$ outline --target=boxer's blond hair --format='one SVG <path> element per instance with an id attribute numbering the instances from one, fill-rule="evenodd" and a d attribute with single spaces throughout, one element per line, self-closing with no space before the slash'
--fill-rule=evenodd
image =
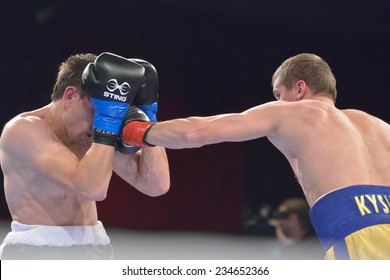
<path id="1" fill-rule="evenodd" d="M 331 69 L 325 60 L 315 54 L 305 53 L 301 53 L 286 60 L 281 64 L 272 76 L 272 86 L 274 86 L 275 80 L 279 77 L 279 84 L 285 86 L 289 91 L 297 81 L 302 80 L 308 85 L 313 92 L 313 94 L 322 94 L 330 96 L 335 103 L 337 97 L 336 80 Z"/>

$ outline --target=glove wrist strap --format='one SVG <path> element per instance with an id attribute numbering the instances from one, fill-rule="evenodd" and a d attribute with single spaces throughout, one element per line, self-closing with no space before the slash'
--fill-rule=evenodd
<path id="1" fill-rule="evenodd" d="M 92 132 L 92 140 L 93 142 L 111 146 L 113 146 L 115 147 L 117 142 L 118 136 L 117 134 L 107 131 L 95 128 L 94 128 Z"/>
<path id="2" fill-rule="evenodd" d="M 124 127 L 122 131 L 123 139 L 126 143 L 133 146 L 144 147 L 148 146 L 152 147 L 155 146 L 149 143 L 145 140 L 149 131 L 154 124 L 155 126 L 155 123 L 149 122 L 137 121 L 134 121 L 127 123 Z"/>
<path id="3" fill-rule="evenodd" d="M 146 129 L 142 138 L 142 142 L 146 145 L 151 147 L 155 147 L 155 145 L 153 145 L 147 142 L 146 139 L 147 136 L 150 130 L 154 125 L 156 123 L 152 123 L 154 124 L 149 125 Z"/>

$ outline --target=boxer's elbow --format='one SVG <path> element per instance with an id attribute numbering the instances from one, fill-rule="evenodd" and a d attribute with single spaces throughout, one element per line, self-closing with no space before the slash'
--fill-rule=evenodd
<path id="1" fill-rule="evenodd" d="M 102 201 L 106 199 L 107 197 L 107 190 L 103 191 L 102 191 L 91 194 L 91 200 L 96 201 Z"/>
<path id="2" fill-rule="evenodd" d="M 156 191 L 153 196 L 160 196 L 165 194 L 169 191 L 170 187 L 170 181 L 169 177 L 165 180 L 161 180 Z"/>
<path id="3" fill-rule="evenodd" d="M 169 191 L 170 187 L 170 181 L 169 176 L 165 177 L 162 177 L 157 181 L 146 183 L 142 186 L 141 185 L 138 189 L 145 194 L 151 197 L 156 197 L 161 196 L 165 194 Z"/>
<path id="4" fill-rule="evenodd" d="M 102 201 L 106 199 L 107 197 L 107 192 L 108 188 L 100 188 L 92 189 L 92 188 L 87 191 L 82 192 L 81 195 L 84 200 L 97 201 Z"/>
<path id="5" fill-rule="evenodd" d="M 103 201 L 107 196 L 110 180 L 103 180 L 98 182 L 96 181 L 91 184 L 89 190 L 90 188 L 90 195 L 93 201 Z"/>
<path id="6" fill-rule="evenodd" d="M 103 201 L 107 196 L 109 183 L 104 180 L 100 181 L 93 180 L 87 181 L 89 180 L 85 180 L 75 184 L 74 189 L 78 195 L 82 200 L 99 201 Z"/>
<path id="7" fill-rule="evenodd" d="M 146 193 L 148 196 L 152 197 L 156 197 L 161 196 L 165 194 L 169 191 L 169 185 L 161 185 L 155 188 L 154 188 Z"/>

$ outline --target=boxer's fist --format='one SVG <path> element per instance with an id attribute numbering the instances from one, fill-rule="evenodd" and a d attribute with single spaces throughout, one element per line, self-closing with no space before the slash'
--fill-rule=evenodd
<path id="1" fill-rule="evenodd" d="M 134 106 L 130 106 L 123 121 L 123 127 L 121 132 L 120 132 L 116 147 L 119 152 L 126 154 L 132 154 L 138 151 L 141 147 L 139 146 L 133 146 L 127 143 L 126 142 L 123 138 L 123 129 L 129 122 L 136 121 L 149 122 L 149 118 L 148 117 L 143 111 L 138 108 Z"/>
<path id="2" fill-rule="evenodd" d="M 144 81 L 144 67 L 132 61 L 114 54 L 108 53 L 103 53 L 97 57 L 93 63 L 88 64 L 83 73 L 82 78 L 82 89 L 90 96 L 92 104 L 94 108 L 94 120 L 92 136 L 92 141 L 100 143 L 115 146 L 117 137 L 124 117 L 137 92 Z"/>
<path id="3" fill-rule="evenodd" d="M 156 123 L 147 121 L 138 118 L 128 118 L 128 122 L 124 125 L 121 131 L 121 138 L 123 142 L 127 143 L 127 145 L 138 147 L 145 147 L 149 146 L 150 147 L 155 146 L 148 143 L 145 141 L 146 137 L 149 131 Z"/>
<path id="4" fill-rule="evenodd" d="M 158 76 L 157 71 L 154 66 L 150 63 L 144 60 L 133 58 L 129 59 L 143 66 L 145 69 L 144 81 L 134 99 L 134 103 L 133 104 L 143 111 L 149 118 L 153 122 L 157 122 L 156 114 L 158 110 L 159 83 L 159 79 Z"/>

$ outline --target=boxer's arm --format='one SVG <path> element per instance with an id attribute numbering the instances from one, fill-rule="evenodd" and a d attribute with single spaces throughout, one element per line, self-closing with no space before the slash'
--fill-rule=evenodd
<path id="1" fill-rule="evenodd" d="M 152 196 L 158 196 L 167 192 L 170 184 L 168 160 L 165 149 L 160 147 L 150 148 L 145 147 L 140 151 L 136 153 L 140 148 L 140 147 L 129 146 L 123 139 L 122 131 L 117 144 L 117 151 L 114 163 L 114 171 L 127 182 L 143 193 Z M 141 110 L 134 106 L 130 106 L 124 119 L 123 126 L 125 126 L 130 122 L 136 120 L 142 122 L 149 122 L 148 116 Z"/>
<path id="2" fill-rule="evenodd" d="M 5 126 L 1 138 L 1 145 L 4 159 L 12 162 L 2 162 L 4 168 L 11 165 L 19 174 L 18 176 L 23 180 L 32 180 L 34 176 L 39 176 L 47 179 L 48 182 L 64 189 L 65 191 L 78 196 L 82 199 L 91 200 L 103 200 L 106 196 L 109 183 L 112 173 L 114 152 L 114 147 L 96 143 L 94 142 L 83 158 L 79 159 L 61 142 L 53 135 L 46 122 L 36 117 L 28 117 L 14 119 Z"/>
<path id="3" fill-rule="evenodd" d="M 268 103 L 254 107 L 241 113 L 224 114 L 206 117 L 191 117 L 160 122 L 156 124 L 144 122 L 129 122 L 123 130 L 124 140 L 133 145 L 141 146 L 154 145 L 161 146 L 172 149 L 176 149 L 200 147 L 206 145 L 224 142 L 239 142 L 258 138 L 266 136 L 273 136 L 279 126 L 287 115 L 287 110 L 283 109 L 284 105 L 280 106 L 283 102 L 276 102 Z"/>
<path id="4" fill-rule="evenodd" d="M 120 152 L 116 152 L 114 163 L 114 171 L 123 179 L 138 190 L 143 193 L 150 196 L 157 196 L 165 194 L 169 190 L 170 182 L 169 165 L 165 149 L 161 147 L 146 147 L 131 155 L 124 154 Z"/>

